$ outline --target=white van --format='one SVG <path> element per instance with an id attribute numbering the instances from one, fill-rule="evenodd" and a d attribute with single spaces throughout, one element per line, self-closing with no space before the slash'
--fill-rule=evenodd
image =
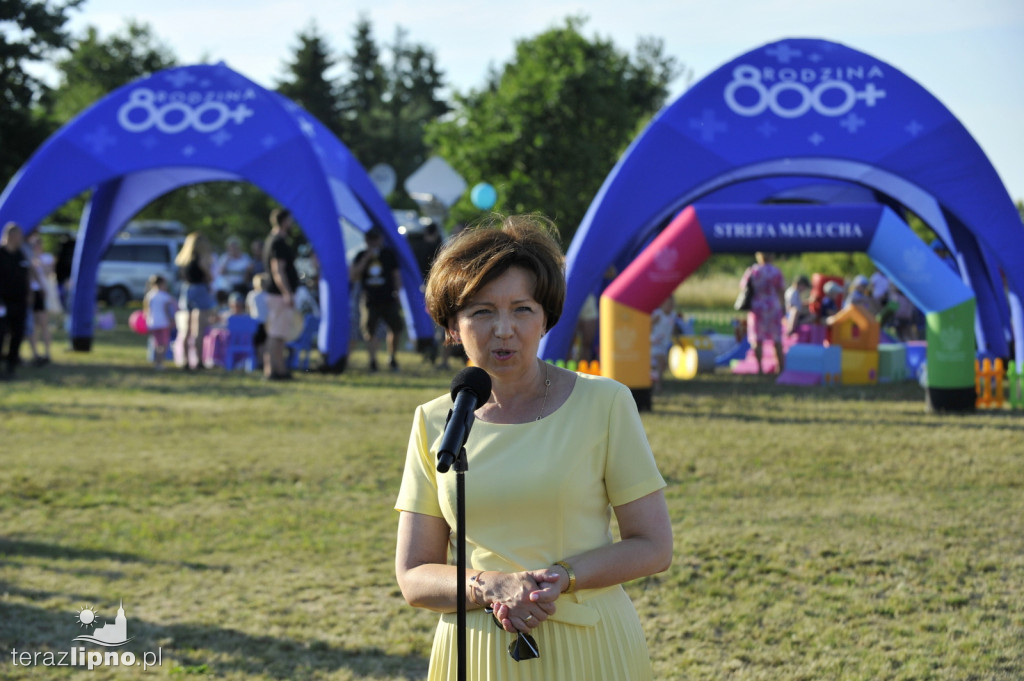
<path id="1" fill-rule="evenodd" d="M 183 237 L 139 237 L 116 239 L 102 258 L 97 275 L 98 298 L 111 306 L 121 307 L 131 300 L 143 300 L 149 276 L 160 273 L 166 278 L 172 295 L 176 295 L 178 287 L 178 270 L 174 260 L 184 241 Z"/>

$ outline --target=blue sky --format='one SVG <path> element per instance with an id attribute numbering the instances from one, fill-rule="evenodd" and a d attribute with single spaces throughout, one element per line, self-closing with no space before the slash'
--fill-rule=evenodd
<path id="1" fill-rule="evenodd" d="M 888 62 L 922 84 L 957 116 L 985 150 L 1014 200 L 1024 200 L 1024 3 L 1019 0 L 610 0 L 500 0 L 374 0 L 176 0 L 169 2 L 126 0 L 88 0 L 72 17 L 73 30 L 95 25 L 103 36 L 122 29 L 129 17 L 148 23 L 184 64 L 205 60 L 222 61 L 255 81 L 271 88 L 284 73 L 284 63 L 294 51 L 297 34 L 314 21 L 338 54 L 349 51 L 354 26 L 361 13 L 370 17 L 378 43 L 391 42 L 398 26 L 407 30 L 408 40 L 432 47 L 451 86 L 462 91 L 481 85 L 490 66 L 499 67 L 512 58 L 515 41 L 533 36 L 576 14 L 590 17 L 583 32 L 611 39 L 620 49 L 633 51 L 639 36 L 662 37 L 668 50 L 699 79 L 735 57 L 765 43 L 788 37 L 821 38 L 839 42 Z M 673 99 L 686 89 L 682 79 L 672 85 Z"/>

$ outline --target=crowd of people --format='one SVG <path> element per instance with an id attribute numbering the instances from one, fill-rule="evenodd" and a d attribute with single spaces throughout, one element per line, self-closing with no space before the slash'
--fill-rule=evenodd
<path id="1" fill-rule="evenodd" d="M 225 310 L 237 295 L 246 313 L 260 322 L 254 339 L 258 365 L 267 381 L 291 379 L 287 346 L 294 336 L 297 318 L 320 317 L 319 288 L 319 266 L 315 253 L 309 251 L 304 266 L 300 268 L 294 219 L 286 209 L 277 209 L 270 214 L 270 233 L 264 242 L 254 242 L 250 255 L 243 252 L 238 238 L 229 237 L 224 254 L 215 255 L 208 239 L 198 231 L 188 235 L 176 261 L 180 274 L 180 294 L 176 301 L 178 345 L 182 348 L 177 361 L 186 370 L 204 369 L 202 343 L 212 328 L 225 325 Z M 401 299 L 402 284 L 399 255 L 386 243 L 381 229 L 374 228 L 365 233 L 365 247 L 356 254 L 349 268 L 354 343 L 361 340 L 367 349 L 369 372 L 379 371 L 378 350 L 384 340 L 388 370 L 399 371 L 398 354 L 406 324 Z M 421 233 L 410 244 L 425 277 L 444 239 L 436 223 L 426 220 Z M 447 370 L 451 350 L 432 338 L 424 347 L 425 359 Z"/>
<path id="2" fill-rule="evenodd" d="M 308 253 L 307 266 L 299 268 L 295 223 L 288 210 L 278 209 L 271 213 L 268 237 L 251 241 L 248 253 L 237 235 L 226 238 L 221 254 L 202 232 L 188 234 L 175 262 L 179 272 L 179 293 L 173 297 L 173 283 L 159 277 L 151 279 L 143 305 L 154 365 L 162 369 L 174 337 L 179 351 L 173 354 L 179 367 L 191 371 L 205 368 L 203 344 L 212 329 L 224 328 L 228 315 L 244 313 L 258 321 L 254 341 L 255 363 L 268 381 L 291 379 L 287 345 L 294 337 L 297 318 L 320 317 L 318 267 L 315 254 Z M 904 293 L 878 270 L 869 277 L 858 275 L 845 287 L 833 277 L 816 290 L 807 275 L 794 276 L 788 287 L 771 253 L 760 252 L 741 276 L 740 288 L 750 288 L 751 304 L 745 321 L 747 338 L 763 374 L 765 345 L 774 349 L 777 372 L 784 370 L 783 339 L 812 324 L 826 327 L 844 306 L 858 305 L 899 341 L 920 338 L 921 315 Z M 52 317 L 66 302 L 66 282 L 70 275 L 69 249 L 62 246 L 59 257 L 45 251 L 38 232 L 26 238 L 18 224 L 5 225 L 0 243 L 0 361 L 0 378 L 11 378 L 21 362 L 19 349 L 25 340 L 31 354 L 28 364 L 40 367 L 52 361 Z M 369 372 L 381 370 L 377 355 L 383 342 L 388 370 L 399 371 L 399 351 L 406 326 L 401 297 L 402 285 L 399 258 L 377 227 L 364 234 L 366 243 L 349 266 L 353 336 L 349 348 L 361 341 L 367 350 Z M 651 374 L 656 390 L 667 367 L 668 349 L 684 327 L 670 297 L 652 313 Z M 420 231 L 410 236 L 409 244 L 426 283 L 433 263 L 447 240 L 437 224 L 425 218 Z M 597 359 L 596 300 L 592 295 L 577 321 L 580 359 Z M 417 339 L 425 360 L 446 371 L 454 354 L 465 359 L 461 349 L 444 342 L 446 332 L 438 325 L 433 338 Z"/>
<path id="3" fill-rule="evenodd" d="M 176 358 L 180 367 L 187 371 L 206 369 L 211 360 L 208 337 L 213 333 L 226 338 L 231 316 L 248 316 L 256 321 L 252 342 L 255 364 L 268 381 L 290 380 L 291 375 L 287 344 L 293 340 L 296 323 L 307 315 L 320 316 L 315 258 L 311 259 L 314 271 L 301 278 L 297 265 L 297 253 L 293 239 L 295 222 L 287 209 L 275 209 L 269 216 L 270 230 L 265 240 L 253 242 L 249 253 L 244 252 L 237 237 L 228 237 L 223 254 L 215 254 L 210 240 L 199 231 L 188 234 L 175 260 L 180 276 L 179 295 L 168 304 L 167 282 L 161 277 L 152 278 L 143 306 L 156 350 L 154 364 L 161 367 L 167 350 L 165 328 L 176 334 Z"/>
<path id="4" fill-rule="evenodd" d="M 740 290 L 746 288 L 749 282 L 753 287 L 753 298 L 746 322 L 748 340 L 757 360 L 760 372 L 764 373 L 763 350 L 765 343 L 772 343 L 778 360 L 777 371 L 784 371 L 783 339 L 787 335 L 798 334 L 803 326 L 818 325 L 827 328 L 844 307 L 856 305 L 869 317 L 877 320 L 898 341 L 917 340 L 920 336 L 921 314 L 900 288 L 894 284 L 880 271 L 875 271 L 870 278 L 861 274 L 854 276 L 846 288 L 837 277 L 825 280 L 819 293 L 815 291 L 809 278 L 802 274 L 796 275 L 785 289 L 782 272 L 773 264 L 773 254 L 760 252 L 755 255 L 756 262 L 745 271 L 740 281 Z"/>
<path id="5" fill-rule="evenodd" d="M 49 364 L 52 356 L 51 313 L 61 311 L 61 305 L 56 276 L 56 257 L 44 250 L 39 234 L 34 233 L 26 238 L 21 226 L 9 221 L 0 232 L 0 380 L 7 381 L 13 378 L 22 363 L 20 352 L 22 343 L 26 341 L 31 353 L 30 366 L 40 367 Z"/>
<path id="6" fill-rule="evenodd" d="M 819 298 L 812 296 L 798 308 L 794 308 L 793 318 L 807 322 L 829 325 L 840 310 L 846 306 L 856 305 L 869 317 L 877 320 L 884 329 L 896 340 L 903 342 L 920 338 L 920 327 L 923 321 L 922 315 L 900 288 L 894 284 L 880 271 L 875 271 L 870 278 L 863 275 L 855 275 L 846 288 L 836 281 L 830 279 L 822 287 L 823 295 Z M 790 331 L 795 331 L 795 325 Z"/>

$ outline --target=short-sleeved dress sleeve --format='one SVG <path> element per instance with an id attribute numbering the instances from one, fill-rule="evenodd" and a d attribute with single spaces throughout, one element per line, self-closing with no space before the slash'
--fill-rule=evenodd
<path id="1" fill-rule="evenodd" d="M 404 473 L 395 508 L 401 511 L 406 511 L 441 517 L 442 513 L 438 500 L 438 492 L 436 463 L 428 445 L 435 437 L 428 434 L 428 428 L 431 424 L 428 414 L 437 412 L 438 408 L 430 408 L 435 403 L 439 403 L 447 398 L 441 397 L 431 403 L 417 407 L 414 416 L 406 454 Z"/>
<path id="2" fill-rule="evenodd" d="M 605 482 L 611 506 L 619 506 L 636 500 L 666 486 L 657 466 L 632 395 L 624 385 L 615 392 L 610 409 L 608 429 L 608 464 L 606 468 Z"/>

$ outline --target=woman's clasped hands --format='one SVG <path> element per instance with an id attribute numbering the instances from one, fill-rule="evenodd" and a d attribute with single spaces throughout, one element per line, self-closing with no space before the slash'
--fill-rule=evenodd
<path id="1" fill-rule="evenodd" d="M 565 574 L 553 569 L 544 569 L 510 573 L 504 573 L 488 571 L 479 574 L 474 580 L 479 587 L 480 599 L 478 603 L 486 604 L 501 627 L 509 633 L 528 632 L 542 623 L 556 612 L 556 601 L 562 592 L 561 586 L 566 580 Z"/>

